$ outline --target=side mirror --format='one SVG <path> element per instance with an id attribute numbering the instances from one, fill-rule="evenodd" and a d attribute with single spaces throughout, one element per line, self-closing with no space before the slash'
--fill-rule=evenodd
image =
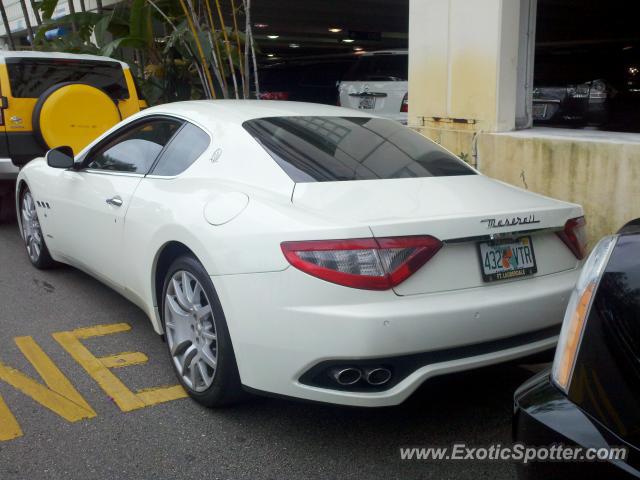
<path id="1" fill-rule="evenodd" d="M 55 148 L 48 151 L 45 156 L 48 166 L 55 168 L 66 169 L 73 168 L 75 163 L 73 151 L 71 147 L 67 146 L 61 146 Z"/>

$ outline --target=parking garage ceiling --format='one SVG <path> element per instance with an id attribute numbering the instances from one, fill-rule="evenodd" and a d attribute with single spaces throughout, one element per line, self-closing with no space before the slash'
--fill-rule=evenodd
<path id="1" fill-rule="evenodd" d="M 394 48 L 406 48 L 408 41 L 408 20 L 409 0 L 253 0 L 251 10 L 255 37 L 264 55 L 271 54 L 275 56 L 301 56 L 323 54 L 353 52 L 355 47 L 370 50 Z"/>
<path id="2" fill-rule="evenodd" d="M 263 55 L 271 55 L 275 57 L 291 57 L 353 52 L 355 48 L 371 50 L 408 47 L 408 32 L 409 0 L 252 0 L 252 13 L 254 34 Z M 630 2 L 626 0 L 538 0 L 537 45 L 544 47 L 633 42 L 640 42 L 640 28 L 637 23 L 640 16 L 640 2 Z M 333 32 L 328 29 L 341 29 Z"/>
<path id="3" fill-rule="evenodd" d="M 638 22 L 640 15 L 640 2 L 625 0 L 538 0 L 538 15 L 536 41 L 539 46 L 564 46 L 613 43 L 636 42 L 640 41 L 640 26 Z"/>

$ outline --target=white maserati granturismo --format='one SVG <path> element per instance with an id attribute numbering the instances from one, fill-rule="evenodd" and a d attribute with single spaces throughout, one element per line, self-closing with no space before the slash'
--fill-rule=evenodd
<path id="1" fill-rule="evenodd" d="M 552 349 L 585 252 L 583 211 L 580 206 L 543 197 L 488 178 L 430 140 L 398 123 L 349 109 L 302 103 L 262 101 L 194 101 L 153 107 L 120 123 L 79 153 L 62 146 L 23 167 L 17 182 L 17 204 L 21 232 L 30 261 L 39 269 L 63 262 L 91 274 L 139 306 L 149 317 L 156 332 L 165 335 L 171 362 L 181 383 L 192 397 L 208 407 L 230 403 L 247 391 L 359 406 L 398 405 L 429 377 L 534 355 Z"/>

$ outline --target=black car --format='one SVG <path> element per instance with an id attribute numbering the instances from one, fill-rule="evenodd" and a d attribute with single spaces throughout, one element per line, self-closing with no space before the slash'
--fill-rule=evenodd
<path id="1" fill-rule="evenodd" d="M 609 117 L 609 100 L 614 91 L 602 78 L 590 81 L 578 83 L 570 83 L 562 85 L 537 85 L 533 92 L 533 106 L 532 113 L 534 121 L 538 123 L 548 122 L 567 123 L 578 125 L 594 125 L 599 126 L 605 124 Z"/>
<path id="2" fill-rule="evenodd" d="M 260 99 L 269 100 L 279 100 L 300 101 L 333 105 L 338 105 L 338 83 L 359 57 L 355 54 L 341 54 L 293 59 L 262 67 L 259 72 L 260 88 Z"/>
<path id="3" fill-rule="evenodd" d="M 534 73 L 533 108 L 532 112 L 534 122 L 541 124 L 549 123 L 558 124 L 570 124 L 578 126 L 589 125 L 604 125 L 608 120 L 610 103 L 616 94 L 616 89 L 609 83 L 615 70 L 610 60 L 605 61 L 604 54 L 598 54 L 591 49 L 554 49 L 537 51 Z"/>
<path id="4" fill-rule="evenodd" d="M 619 131 L 640 131 L 640 49 L 636 46 L 623 44 L 596 48 L 592 46 L 568 48 L 539 49 L 536 53 L 532 114 L 534 122 L 539 125 L 558 125 L 578 127 L 590 126 Z"/>
<path id="5" fill-rule="evenodd" d="M 515 394 L 513 430 L 515 441 L 529 446 L 569 445 L 600 449 L 621 448 L 626 450 L 626 457 L 590 462 L 582 461 L 560 462 L 532 462 L 519 465 L 519 479 L 613 479 L 640 478 L 640 219 L 626 225 L 617 235 L 606 237 L 599 242 L 586 262 L 568 306 L 553 365 L 521 386 Z"/>

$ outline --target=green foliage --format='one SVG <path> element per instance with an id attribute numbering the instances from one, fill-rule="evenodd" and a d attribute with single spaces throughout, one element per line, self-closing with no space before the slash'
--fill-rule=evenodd
<path id="1" fill-rule="evenodd" d="M 96 54 L 123 60 L 132 65 L 132 72 L 150 104 L 194 98 L 204 98 L 203 81 L 201 60 L 197 55 L 196 38 L 188 27 L 184 12 L 177 0 L 152 0 L 157 9 L 147 0 L 129 0 L 114 5 L 112 10 L 106 10 L 100 14 L 93 12 L 78 12 L 55 19 L 51 18 L 59 0 L 40 0 L 35 4 L 41 11 L 43 22 L 36 34 L 34 48 L 41 50 Z M 207 64 L 205 68 L 215 71 L 214 52 L 216 42 L 222 58 L 218 58 L 223 73 L 229 74 L 229 58 L 221 31 L 211 32 L 204 23 L 197 30 L 197 38 L 203 51 Z M 240 57 L 235 40 L 235 33 L 228 28 L 230 59 L 236 70 L 240 68 Z M 45 32 L 56 28 L 65 28 L 65 35 L 53 40 L 46 40 Z M 216 83 L 216 94 L 222 97 L 221 87 Z M 240 40 L 244 44 L 244 34 L 240 33 Z M 206 17 L 202 14 L 201 21 L 206 23 Z"/>
<path id="2" fill-rule="evenodd" d="M 58 3 L 58 0 L 42 0 L 38 2 L 35 2 L 36 7 L 41 11 L 42 19 L 47 20 L 51 18 L 54 11 Z"/>
<path id="3" fill-rule="evenodd" d="M 96 23 L 93 30 L 96 46 L 101 49 L 108 42 L 109 28 L 113 20 L 113 13 L 105 15 L 98 21 Z"/>

